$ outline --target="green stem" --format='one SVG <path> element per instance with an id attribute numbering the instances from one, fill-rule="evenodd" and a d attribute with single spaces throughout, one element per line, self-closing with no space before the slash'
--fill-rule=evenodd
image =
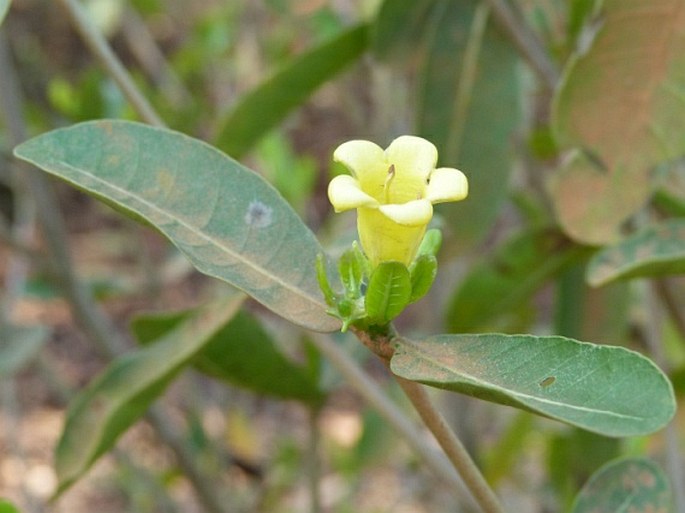
<path id="1" fill-rule="evenodd" d="M 504 510 L 494 492 L 489 486 L 459 439 L 449 426 L 446 420 L 433 405 L 425 388 L 421 385 L 395 375 L 395 378 L 417 411 L 424 422 L 436 439 L 472 494 L 484 513 L 503 513 Z"/>

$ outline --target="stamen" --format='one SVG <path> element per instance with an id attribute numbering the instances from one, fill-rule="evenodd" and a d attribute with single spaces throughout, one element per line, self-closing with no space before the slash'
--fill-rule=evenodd
<path id="1" fill-rule="evenodd" d="M 390 203 L 389 190 L 392 182 L 395 176 L 395 167 L 393 163 L 389 168 L 388 173 L 384 185 L 384 198 L 386 204 Z"/>

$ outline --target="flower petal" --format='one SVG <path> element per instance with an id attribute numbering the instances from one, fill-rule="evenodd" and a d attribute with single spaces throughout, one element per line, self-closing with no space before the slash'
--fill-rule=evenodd
<path id="1" fill-rule="evenodd" d="M 430 220 L 433 213 L 431 202 L 425 199 L 420 199 L 401 204 L 396 204 L 380 205 L 378 208 L 386 217 L 401 225 L 410 226 L 415 226 L 426 225 Z"/>
<path id="2" fill-rule="evenodd" d="M 430 176 L 426 194 L 426 198 L 433 203 L 438 203 L 452 201 L 458 201 L 464 199 L 468 193 L 468 182 L 466 177 L 461 171 L 451 168 L 437 168 Z"/>
<path id="3" fill-rule="evenodd" d="M 383 184 L 386 179 L 389 165 L 386 162 L 384 150 L 373 142 L 362 140 L 354 140 L 343 143 L 333 152 L 333 159 L 345 165 L 358 180 L 363 190 L 372 195 L 381 194 Z"/>
<path id="4" fill-rule="evenodd" d="M 377 201 L 362 190 L 358 181 L 350 175 L 340 175 L 333 178 L 329 184 L 328 189 L 328 197 L 336 212 L 340 212 L 359 207 L 368 207 L 372 208 L 378 205 Z"/>
<path id="5" fill-rule="evenodd" d="M 430 142 L 422 138 L 414 136 L 400 136 L 393 141 L 388 147 L 385 152 L 387 161 L 395 166 L 397 176 L 404 180 L 406 179 L 412 181 L 416 180 L 425 182 L 429 175 L 434 169 L 437 162 L 438 155 L 436 147 Z"/>

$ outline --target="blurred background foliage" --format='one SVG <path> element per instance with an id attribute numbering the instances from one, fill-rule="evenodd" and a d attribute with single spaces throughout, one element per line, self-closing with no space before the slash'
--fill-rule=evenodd
<path id="1" fill-rule="evenodd" d="M 619 279 L 590 288 L 585 278 L 589 263 L 605 248 L 666 218 L 676 220 L 684 214 L 682 96 L 685 86 L 681 1 L 643 3 L 645 18 L 635 21 L 640 2 L 623 0 L 293 0 L 229 1 L 89 0 L 82 4 L 168 127 L 208 141 L 256 170 L 275 186 L 334 255 L 355 237 L 353 216 L 333 216 L 324 191 L 331 176 L 340 170 L 330 162 L 331 151 L 343 141 L 364 137 L 383 146 L 404 132 L 425 136 L 439 147 L 440 165 L 460 167 L 470 179 L 469 200 L 440 208 L 436 222 L 445 235 L 438 282 L 427 298 L 409 308 L 397 321 L 404 333 L 481 332 L 556 334 L 635 349 L 653 358 L 671 376 L 680 402 L 685 384 L 685 326 L 683 314 L 683 236 L 673 231 L 668 250 L 647 240 L 610 261 Z M 95 468 L 52 505 L 45 503 L 58 486 L 51 462 L 68 400 L 103 370 L 112 356 L 92 342 L 54 267 L 60 250 L 51 245 L 22 172 L 9 156 L 18 138 L 7 114 L 0 125 L 0 276 L 3 282 L 0 322 L 0 493 L 28 512 L 306 511 L 310 503 L 306 468 L 319 454 L 322 512 L 456 512 L 453 493 L 428 473 L 408 448 L 311 345 L 312 335 L 276 319 L 250 300 L 225 328 L 231 333 L 189 358 L 171 358 L 161 381 L 172 384 L 159 401 L 169 433 L 153 422 L 136 424 Z M 683 488 L 683 414 L 664 434 L 620 440 L 602 437 L 509 409 L 454 396 L 440 395 L 445 410 L 510 511 L 569 511 L 580 488 L 601 465 L 620 456 L 652 456 L 668 470 L 677 495 Z M 111 320 L 122 351 L 153 340 L 181 325 L 189 311 L 214 294 L 219 285 L 196 273 L 163 238 L 62 185 L 55 184 L 75 274 Z M 102 118 L 139 119 L 115 82 L 84 45 L 59 2 L 17 0 L 0 3 L 2 31 L 0 76 L 16 75 L 22 99 L 13 98 L 0 86 L 0 95 L 21 113 L 27 136 L 80 121 Z M 395 398 L 400 396 L 382 368 L 345 336 L 334 336 Z M 622 271 L 623 258 L 640 263 L 639 271 Z M 211 483 L 213 497 L 205 497 L 200 482 Z M 221 360 L 228 351 L 238 360 Z"/>

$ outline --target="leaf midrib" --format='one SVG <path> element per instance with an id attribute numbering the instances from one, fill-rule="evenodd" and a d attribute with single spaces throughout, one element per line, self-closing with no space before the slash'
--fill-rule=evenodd
<path id="1" fill-rule="evenodd" d="M 466 377 L 481 386 L 502 392 L 507 395 L 529 399 L 552 405 L 564 407 L 573 410 L 584 412 L 595 413 L 623 419 L 628 419 L 644 421 L 645 418 L 632 415 L 628 415 L 605 410 L 593 409 L 567 403 L 561 403 L 521 392 L 505 388 L 483 380 L 461 370 L 458 374 Z M 456 374 L 453 370 L 438 360 L 422 352 L 411 342 L 405 339 L 402 345 L 418 354 L 425 360 L 433 364 L 439 368 L 447 371 L 452 374 Z"/>
<path id="2" fill-rule="evenodd" d="M 306 293 L 301 289 L 268 272 L 262 267 L 255 264 L 247 259 L 239 258 L 239 254 L 216 239 L 210 236 L 201 230 L 195 231 L 194 227 L 167 211 L 162 209 L 155 204 L 127 189 L 122 188 L 93 174 L 74 166 L 60 159 L 56 159 L 57 164 L 62 165 L 75 172 L 88 177 L 101 184 L 114 190 L 129 196 L 139 201 L 150 208 L 182 226 L 192 233 L 197 235 L 206 241 L 210 245 L 214 245 L 222 250 L 235 260 L 240 262 L 297 295 L 325 310 L 325 305 Z M 168 232 L 162 226 L 157 227 L 164 233 Z M 110 197 L 107 198 L 113 201 L 120 202 Z M 148 217 L 144 214 L 139 214 L 146 218 Z M 34 164 L 38 165 L 35 161 L 31 160 Z M 82 186 L 82 184 L 71 183 Z M 157 225 L 148 219 L 152 224 Z M 127 204 L 122 206 L 127 208 Z M 93 190 L 96 194 L 98 191 Z"/>

